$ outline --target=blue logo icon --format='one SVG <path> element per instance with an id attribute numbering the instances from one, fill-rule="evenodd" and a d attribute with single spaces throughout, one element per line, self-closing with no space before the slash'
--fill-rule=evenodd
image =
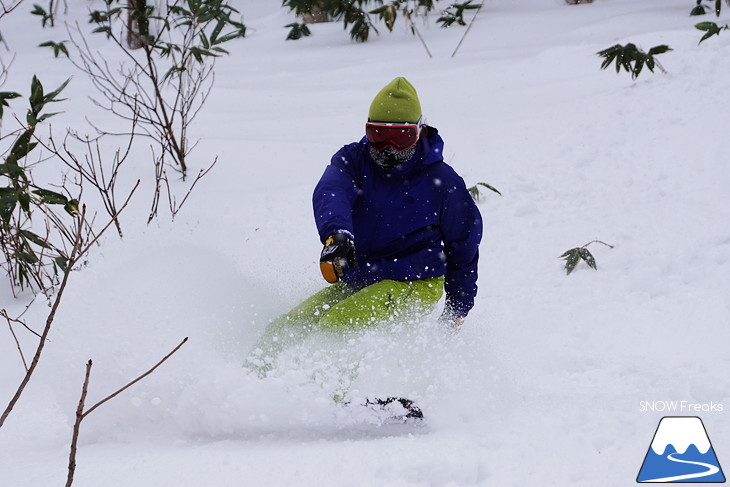
<path id="1" fill-rule="evenodd" d="M 695 483 L 722 483 L 726 480 L 706 431 L 704 425 L 699 417 L 664 417 L 660 421 L 637 478 L 638 483 L 667 483 L 672 482 Z"/>

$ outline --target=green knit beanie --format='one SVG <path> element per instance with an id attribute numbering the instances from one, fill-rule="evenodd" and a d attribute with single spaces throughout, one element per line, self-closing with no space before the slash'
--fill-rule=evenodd
<path id="1" fill-rule="evenodd" d="M 422 113 L 420 104 L 416 90 L 410 82 L 403 77 L 397 77 L 382 89 L 375 97 L 369 109 L 369 121 L 380 122 L 410 122 L 414 123 L 418 122 L 421 117 Z"/>

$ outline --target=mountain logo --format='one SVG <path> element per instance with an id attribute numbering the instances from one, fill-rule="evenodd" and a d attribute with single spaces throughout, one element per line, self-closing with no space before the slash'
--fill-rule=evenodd
<path id="1" fill-rule="evenodd" d="M 661 419 L 636 480 L 639 483 L 667 483 L 674 482 L 697 483 L 724 483 L 726 480 L 702 421 L 699 417 L 678 417 L 668 416 Z"/>

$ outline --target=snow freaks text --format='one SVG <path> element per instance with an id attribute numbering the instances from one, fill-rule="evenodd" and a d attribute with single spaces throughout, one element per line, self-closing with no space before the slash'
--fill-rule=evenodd
<path id="1" fill-rule="evenodd" d="M 675 400 L 671 401 L 666 401 L 662 400 L 656 401 L 648 401 L 642 400 L 639 404 L 639 408 L 640 412 L 665 412 L 688 413 L 711 412 L 723 412 L 724 408 L 723 404 L 712 401 L 709 403 L 697 403 L 684 400 L 679 401 Z"/>

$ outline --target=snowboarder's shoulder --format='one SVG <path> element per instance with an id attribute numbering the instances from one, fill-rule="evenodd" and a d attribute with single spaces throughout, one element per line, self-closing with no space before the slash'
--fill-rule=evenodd
<path id="1" fill-rule="evenodd" d="M 451 165 L 442 160 L 427 166 L 430 176 L 437 178 L 446 186 L 450 186 L 464 184 L 463 179 Z"/>
<path id="2" fill-rule="evenodd" d="M 356 167 L 360 165 L 364 160 L 367 149 L 367 145 L 364 139 L 358 142 L 353 142 L 345 145 L 334 154 L 332 158 L 332 163 L 336 165 L 342 165 Z"/>

